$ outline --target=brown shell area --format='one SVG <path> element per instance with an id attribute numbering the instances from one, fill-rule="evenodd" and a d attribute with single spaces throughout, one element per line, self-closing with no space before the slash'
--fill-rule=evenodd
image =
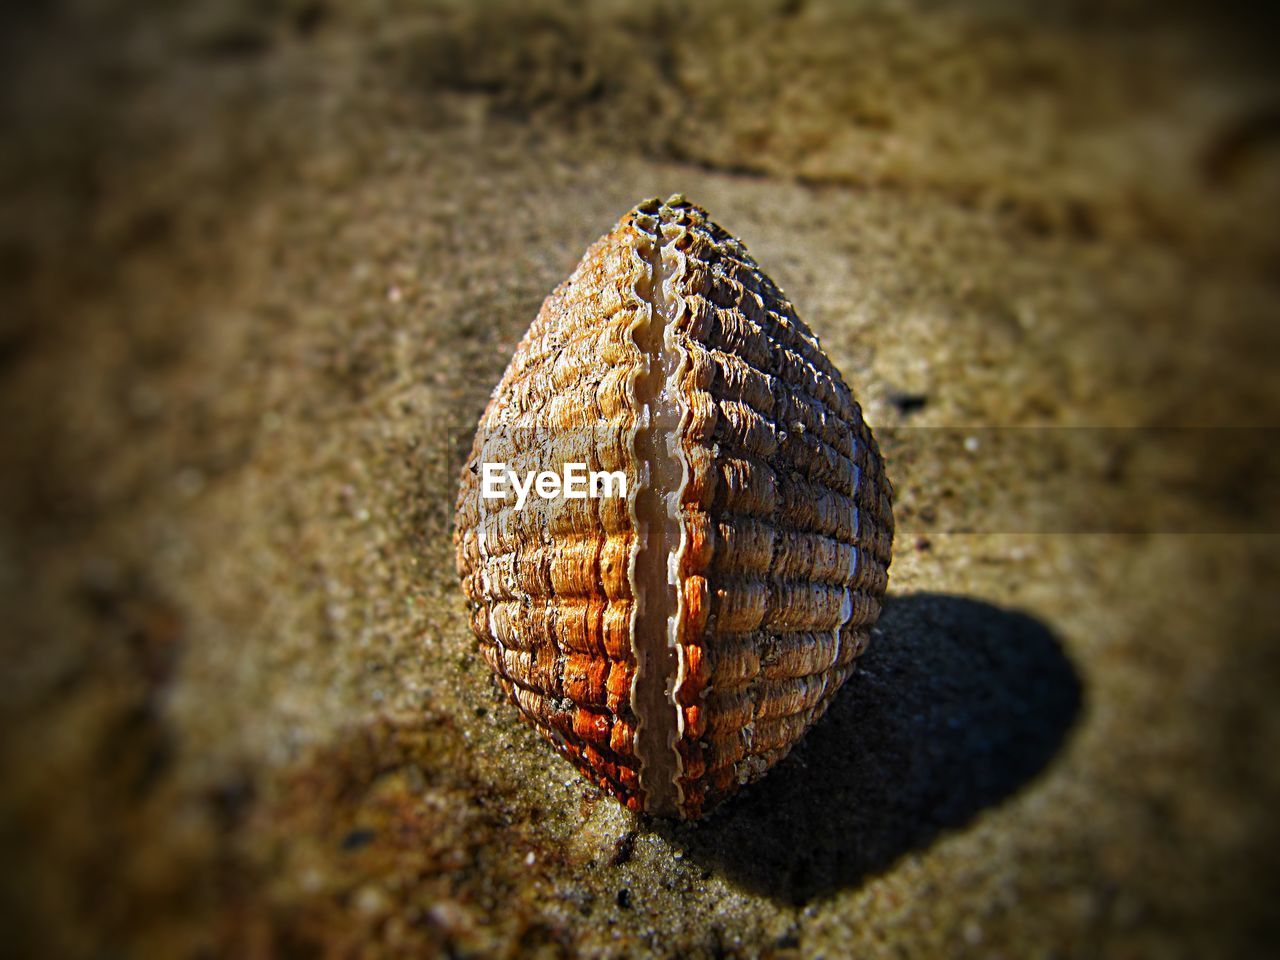
<path id="1" fill-rule="evenodd" d="M 484 460 L 502 460 L 520 470 L 577 460 L 645 482 L 645 467 L 635 458 L 635 431 L 645 421 L 633 385 L 650 362 L 634 341 L 636 326 L 654 314 L 655 295 L 666 304 L 667 346 L 679 355 L 674 380 L 681 415 L 676 447 L 681 465 L 675 623 L 678 668 L 670 687 L 678 808 L 671 812 L 693 819 L 778 762 L 822 714 L 865 647 L 886 586 L 892 538 L 890 491 L 874 439 L 848 389 L 807 327 L 737 241 L 707 219 L 703 211 L 680 198 L 642 203 L 590 249 L 575 273 L 550 296 L 516 353 L 482 420 L 458 500 L 457 562 L 482 652 L 520 708 L 584 773 L 637 811 L 646 807 L 636 746 L 633 558 L 638 548 L 636 515 L 620 500 L 536 501 L 521 510 L 480 501 L 478 468 Z"/>
<path id="2" fill-rule="evenodd" d="M 593 245 L 572 275 L 549 296 L 517 350 L 481 420 L 472 454 L 462 473 L 455 534 L 459 571 L 481 652 L 519 708 L 586 775 L 635 810 L 642 809 L 634 744 L 637 721 L 629 703 L 636 665 L 630 640 L 634 600 L 627 571 L 636 533 L 624 501 L 613 499 L 574 501 L 531 500 L 522 512 L 509 506 L 485 511 L 477 468 L 483 461 L 506 462 L 512 470 L 543 469 L 561 462 L 589 462 L 593 469 L 636 471 L 629 440 L 637 422 L 629 383 L 645 363 L 630 331 L 649 307 L 635 287 L 648 282 L 647 269 L 628 230 L 618 229 Z"/>
<path id="3" fill-rule="evenodd" d="M 681 558 L 682 593 L 681 676 L 676 695 L 683 714 L 680 744 L 684 813 L 693 817 L 775 765 L 824 712 L 833 694 L 853 672 L 855 657 L 865 649 L 886 587 L 892 540 L 891 494 L 877 446 L 846 384 L 794 310 L 739 243 L 694 208 L 672 211 L 663 228 L 684 308 L 675 325 L 686 358 L 682 386 L 689 412 L 680 431 L 687 471 L 682 510 L 688 546 Z"/>

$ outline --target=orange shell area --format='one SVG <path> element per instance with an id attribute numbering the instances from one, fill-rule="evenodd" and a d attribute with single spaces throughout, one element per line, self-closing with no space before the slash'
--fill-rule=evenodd
<path id="1" fill-rule="evenodd" d="M 646 296 L 653 270 L 642 252 L 660 244 L 665 298 L 672 306 L 668 341 L 681 355 L 676 377 L 682 414 L 677 442 L 685 478 L 680 490 L 677 646 L 679 665 L 672 692 L 678 714 L 680 816 L 695 819 L 778 762 L 822 714 L 864 650 L 886 587 L 893 532 L 891 493 L 877 446 L 848 387 L 792 307 L 736 240 L 681 198 L 642 203 L 590 249 L 573 274 L 548 297 L 493 395 L 462 476 L 455 537 L 458 568 L 482 653 L 525 716 L 589 777 L 634 810 L 644 809 L 631 696 L 636 666 L 630 635 L 634 605 L 627 566 L 636 544 L 635 524 L 622 500 L 530 501 L 522 509 L 480 500 L 479 463 L 500 458 L 516 471 L 579 460 L 601 470 L 623 470 L 634 484 L 645 478 L 630 443 L 641 417 L 629 388 L 646 363 L 630 332 L 652 307 Z"/>

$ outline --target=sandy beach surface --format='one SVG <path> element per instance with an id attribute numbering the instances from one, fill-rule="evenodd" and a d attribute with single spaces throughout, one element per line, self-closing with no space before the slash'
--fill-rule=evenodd
<path id="1" fill-rule="evenodd" d="M 1174 957 L 1257 956 L 1279 933 L 1274 894 L 1280 887 L 1280 673 L 1276 464 L 1264 430 L 1280 426 L 1280 92 L 1262 24 L 1158 3 L 553 3 L 265 2 L 156 4 L 68 2 L 6 13 L 0 105 L 0 663 L 0 922 L 13 956 L 46 957 Z M 457 473 L 483 405 L 541 302 L 594 240 L 641 198 L 683 192 L 744 241 L 821 340 L 883 438 L 899 521 L 888 601 L 870 651 L 828 715 L 770 776 L 698 826 L 638 820 L 577 776 L 500 696 L 468 630 L 450 539 Z"/>

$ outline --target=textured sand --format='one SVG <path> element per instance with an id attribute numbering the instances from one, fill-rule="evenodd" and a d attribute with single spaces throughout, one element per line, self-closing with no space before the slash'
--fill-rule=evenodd
<path id="1" fill-rule="evenodd" d="M 1259 473 L 1257 443 L 1227 460 L 1218 433 L 1194 434 L 1188 470 L 1141 485 L 1145 434 L 1064 429 L 1280 425 L 1274 371 L 1280 344 L 1278 86 L 1262 52 L 1263 25 L 1197 19 L 1161 4 L 1054 6 L 783 3 L 565 6 L 280 3 L 67 5 L 6 24 L 0 230 L 0 539 L 3 921 L 17 955 L 1119 956 L 1247 955 L 1274 936 L 1280 790 L 1274 474 Z M 818 335 L 884 436 L 900 526 L 887 607 L 871 651 L 827 718 L 766 781 L 698 827 L 640 822 L 586 785 L 502 703 L 468 633 L 449 540 L 456 471 L 483 403 L 544 296 L 624 210 L 643 197 L 683 191 L 743 239 Z M 1060 461 L 994 427 L 1048 427 L 1087 468 L 1077 484 Z"/>

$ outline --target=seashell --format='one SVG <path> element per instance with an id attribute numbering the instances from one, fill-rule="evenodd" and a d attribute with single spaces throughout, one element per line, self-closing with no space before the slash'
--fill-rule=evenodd
<path id="1" fill-rule="evenodd" d="M 850 391 L 806 325 L 741 244 L 680 195 L 641 203 L 589 249 L 571 276 L 547 298 L 489 401 L 462 476 L 455 530 L 457 565 L 479 649 L 518 708 L 581 772 L 635 811 L 694 819 L 779 762 L 826 709 L 865 648 L 886 588 L 893 532 L 891 493 L 877 445 Z M 572 474 L 571 463 L 616 480 L 611 497 L 603 479 L 585 496 L 557 494 L 550 480 L 534 494 L 534 473 Z"/>

